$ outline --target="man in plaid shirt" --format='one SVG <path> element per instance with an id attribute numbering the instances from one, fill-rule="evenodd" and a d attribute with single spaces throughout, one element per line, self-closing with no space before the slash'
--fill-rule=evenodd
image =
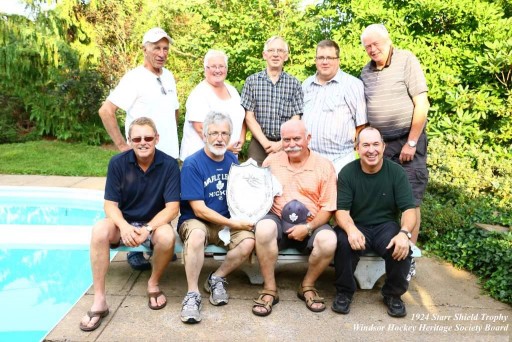
<path id="1" fill-rule="evenodd" d="M 263 56 L 267 65 L 266 69 L 247 78 L 242 91 L 241 102 L 246 112 L 246 123 L 252 134 L 252 138 L 249 148 L 248 155 L 260 164 L 269 154 L 281 151 L 281 141 L 280 130 L 281 124 L 291 119 L 300 119 L 303 111 L 303 94 L 301 83 L 294 77 L 283 71 L 283 65 L 288 59 L 288 45 L 282 37 L 273 36 L 264 44 Z"/>

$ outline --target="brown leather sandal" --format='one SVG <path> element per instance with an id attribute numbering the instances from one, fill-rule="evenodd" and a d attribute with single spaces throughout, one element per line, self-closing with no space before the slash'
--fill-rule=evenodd
<path id="1" fill-rule="evenodd" d="M 252 313 L 258 316 L 262 316 L 262 317 L 270 315 L 272 311 L 272 306 L 278 303 L 279 301 L 279 297 L 277 291 L 265 289 L 264 289 L 258 293 L 260 294 L 258 298 L 253 300 L 255 304 L 254 304 L 252 309 Z M 270 301 L 267 301 L 262 298 L 267 295 L 272 296 L 274 300 Z M 265 308 L 266 312 L 260 312 L 255 310 L 256 307 L 260 307 Z"/>
<path id="2" fill-rule="evenodd" d="M 303 286 L 302 283 L 299 287 L 297 294 L 297 297 L 302 300 L 306 302 L 306 307 L 313 312 L 321 312 L 325 310 L 326 309 L 325 300 L 323 297 L 319 297 L 318 292 L 318 290 L 313 286 Z M 307 300 L 304 294 L 309 291 L 313 292 L 314 296 L 308 299 Z M 319 303 L 323 305 L 319 308 L 314 308 L 312 304 Z"/>

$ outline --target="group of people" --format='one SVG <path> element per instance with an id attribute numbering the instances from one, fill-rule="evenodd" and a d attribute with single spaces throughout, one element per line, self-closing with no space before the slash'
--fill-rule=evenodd
<path id="1" fill-rule="evenodd" d="M 183 253 L 188 289 L 182 303 L 181 320 L 186 323 L 201 322 L 202 297 L 198 282 L 204 259 L 204 246 L 215 243 L 228 249 L 226 257 L 218 269 L 208 275 L 204 287 L 212 305 L 226 305 L 229 300 L 226 277 L 256 252 L 264 282 L 263 287 L 253 304 L 252 311 L 256 316 L 268 316 L 280 299 L 274 271 L 279 249 L 294 247 L 309 255 L 308 269 L 296 293 L 310 311 L 320 312 L 326 309 L 325 299 L 319 295 L 314 283 L 334 259 L 336 295 L 331 307 L 337 313 L 348 314 L 356 286 L 353 273 L 364 250 L 372 250 L 385 259 L 387 277 L 381 291 L 389 316 L 400 317 L 407 315 L 402 297 L 415 270 L 411 247 L 416 241 L 420 223 L 420 206 L 427 182 L 425 125 L 429 106 L 426 81 L 419 62 L 411 52 L 395 48 L 385 27 L 374 23 L 362 32 L 361 42 L 371 60 L 363 69 L 359 79 L 339 70 L 340 47 L 333 40 L 324 40 L 318 43 L 315 56 L 317 72 L 302 83 L 283 70 L 290 50 L 285 40 L 277 35 L 266 41 L 263 51 L 266 69 L 247 78 L 240 96 L 235 88 L 225 82 L 228 70 L 228 57 L 223 51 L 209 50 L 204 59 L 205 79 L 192 91 L 187 101 L 182 144 L 179 152 L 177 136 L 178 104 L 175 80 L 165 66 L 172 40 L 162 28 L 152 28 L 143 37 L 144 64 L 128 72 L 100 108 L 99 113 L 106 129 L 121 153 L 112 158 L 109 164 L 105 192 L 105 218 L 93 226 L 91 245 L 94 297 L 91 308 L 80 322 L 80 330 L 93 331 L 109 313 L 106 297 L 105 280 L 109 263 L 109 249 L 122 245 L 134 247 L 143 244 L 151 249 L 151 264 L 141 252 L 128 253 L 128 262 L 136 269 L 153 269 L 147 285 L 148 307 L 154 310 L 165 308 L 167 299 L 158 282 L 174 254 L 175 231 L 170 222 L 179 217 L 177 232 L 183 243 Z M 274 197 L 272 209 L 258 223 L 230 218 L 226 196 L 229 168 L 239 162 L 237 156 L 245 142 L 247 128 L 252 134 L 248 154 L 260 165 L 267 167 L 282 186 L 282 194 Z M 116 116 L 118 107 L 126 111 L 125 138 L 120 131 Z M 218 234 L 225 226 L 230 228 L 230 241 L 225 245 Z M 181 172 L 177 158 L 183 161 Z"/>

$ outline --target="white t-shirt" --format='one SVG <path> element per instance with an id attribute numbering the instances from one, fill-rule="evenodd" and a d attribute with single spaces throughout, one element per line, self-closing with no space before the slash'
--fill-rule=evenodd
<path id="1" fill-rule="evenodd" d="M 175 112 L 179 107 L 175 80 L 171 72 L 164 68 L 160 79 L 163 85 L 157 80 L 157 76 L 142 66 L 140 66 L 131 70 L 124 75 L 117 86 L 110 94 L 107 99 L 120 108 L 127 112 L 125 123 L 125 133 L 128 138 L 128 130 L 131 123 L 134 119 L 145 116 L 150 118 L 155 122 L 160 139 L 156 148 L 177 159 L 179 155 L 179 150 Z M 163 93 L 162 88 L 165 90 L 166 94 Z"/>
<path id="2" fill-rule="evenodd" d="M 240 96 L 236 89 L 232 86 L 226 83 L 224 83 L 230 95 L 230 99 L 224 100 L 220 99 L 213 91 L 211 87 L 205 79 L 193 89 L 188 98 L 186 104 L 186 112 L 181 145 L 180 159 L 183 161 L 190 155 L 204 147 L 204 143 L 192 126 L 192 122 L 203 122 L 209 112 L 213 111 L 223 113 L 231 118 L 233 125 L 233 130 L 229 144 L 230 145 L 238 141 L 240 137 L 245 116 L 245 111 L 241 105 Z"/>

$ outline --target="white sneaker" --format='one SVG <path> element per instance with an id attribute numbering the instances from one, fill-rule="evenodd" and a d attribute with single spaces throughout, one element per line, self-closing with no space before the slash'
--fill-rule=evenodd
<path id="1" fill-rule="evenodd" d="M 200 294 L 196 292 L 188 292 L 184 299 L 182 303 L 181 320 L 185 323 L 197 323 L 201 321 L 200 311 L 201 309 L 201 301 L 202 299 Z"/>

